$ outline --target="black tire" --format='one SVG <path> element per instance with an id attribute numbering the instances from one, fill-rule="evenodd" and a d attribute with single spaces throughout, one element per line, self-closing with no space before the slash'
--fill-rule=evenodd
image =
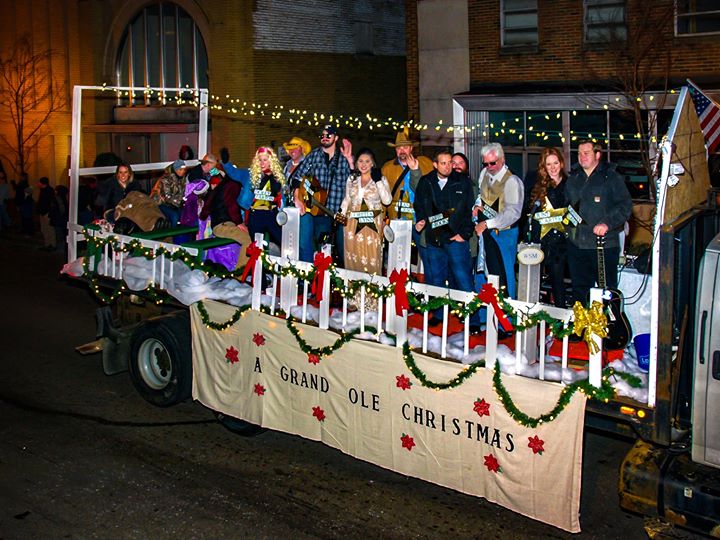
<path id="1" fill-rule="evenodd" d="M 159 407 L 169 407 L 190 397 L 192 384 L 192 363 L 190 325 L 188 312 L 183 310 L 158 318 L 148 320 L 135 330 L 132 340 L 129 370 L 132 382 L 140 395 L 148 402 Z"/>
<path id="2" fill-rule="evenodd" d="M 224 427 L 230 431 L 241 436 L 249 437 L 258 435 L 266 431 L 266 428 L 248 422 L 216 411 L 215 414 L 218 421 Z"/>

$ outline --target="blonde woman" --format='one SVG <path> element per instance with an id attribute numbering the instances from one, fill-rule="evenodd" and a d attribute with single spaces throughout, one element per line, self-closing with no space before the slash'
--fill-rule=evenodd
<path id="1" fill-rule="evenodd" d="M 256 233 L 268 234 L 271 241 L 279 246 L 281 245 L 281 229 L 276 220 L 276 216 L 283 205 L 283 199 L 285 191 L 286 181 L 282 168 L 276 155 L 270 147 L 258 147 L 250 167 L 250 178 L 254 195 L 254 199 L 249 211 L 247 223 L 252 239 Z"/>

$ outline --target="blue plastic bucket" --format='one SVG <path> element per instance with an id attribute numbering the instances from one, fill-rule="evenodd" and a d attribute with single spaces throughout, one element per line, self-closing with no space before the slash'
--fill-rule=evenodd
<path id="1" fill-rule="evenodd" d="M 650 333 L 644 333 L 634 336 L 634 343 L 637 359 L 638 367 L 644 371 L 648 371 L 649 367 L 650 338 Z"/>

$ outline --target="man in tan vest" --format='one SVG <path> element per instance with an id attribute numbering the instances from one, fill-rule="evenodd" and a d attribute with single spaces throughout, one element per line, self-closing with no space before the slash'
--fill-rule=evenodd
<path id="1" fill-rule="evenodd" d="M 474 214 L 479 219 L 475 229 L 478 236 L 482 235 L 484 243 L 495 241 L 499 250 L 485 248 L 485 257 L 491 257 L 493 252 L 500 253 L 501 261 L 488 261 L 486 268 L 496 262 L 500 262 L 505 271 L 507 295 L 516 298 L 516 281 L 514 265 L 517 254 L 518 234 L 518 224 L 522 211 L 524 196 L 524 188 L 521 179 L 510 171 L 506 165 L 502 146 L 497 143 L 491 143 L 484 146 L 481 150 L 483 166 L 478 181 L 478 192 Z M 480 287 L 485 281 L 485 276 L 481 273 L 476 278 L 476 286 Z"/>
<path id="2" fill-rule="evenodd" d="M 395 149 L 396 159 L 389 160 L 381 167 L 381 173 L 388 181 L 393 199 L 387 209 L 387 215 L 390 220 L 396 219 L 416 221 L 413 207 L 416 188 L 421 177 L 434 170 L 433 162 L 428 158 L 422 155 L 417 157 L 413 156 L 413 150 L 419 143 L 412 141 L 409 137 L 409 131 L 406 127 L 403 131 L 397 133 L 394 143 L 388 141 L 387 145 Z M 424 254 L 425 245 L 423 236 L 413 227 L 412 231 L 413 241 L 421 260 L 425 261 Z"/>

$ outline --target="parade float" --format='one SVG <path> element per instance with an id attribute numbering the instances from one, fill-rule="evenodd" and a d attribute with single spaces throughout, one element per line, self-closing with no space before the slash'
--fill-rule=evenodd
<path id="1" fill-rule="evenodd" d="M 570 532 L 579 532 L 583 429 L 586 423 L 636 437 L 638 442 L 623 464 L 620 495 L 624 508 L 664 517 L 699 530 L 711 530 L 719 516 L 706 508 L 714 492 L 703 489 L 703 482 L 717 477 L 720 435 L 708 428 L 704 416 L 717 408 L 718 335 L 713 294 L 718 258 L 718 211 L 716 201 L 708 196 L 709 180 L 702 132 L 687 89 L 681 92 L 671 127 L 662 147 L 651 271 L 619 286 L 643 288 L 628 315 L 635 332 L 649 334 L 646 370 L 641 367 L 633 344 L 620 351 L 603 350 L 608 324 L 602 289 L 593 289 L 589 305 L 563 309 L 533 301 L 506 298 L 493 275 L 481 290 L 471 293 L 427 285 L 417 280 L 410 265 L 411 233 L 408 221 L 392 221 L 386 275 L 369 275 L 336 267 L 327 246 L 311 263 L 298 261 L 299 216 L 296 209 L 287 208 L 281 244 L 274 253 L 260 235 L 246 249 L 251 262 L 238 272 L 207 263 L 207 252 L 229 244 L 224 238 L 175 242 L 186 230 L 168 230 L 122 235 L 103 225 L 77 225 L 77 192 L 81 176 L 113 172 L 112 168 L 80 168 L 81 105 L 83 92 L 104 92 L 105 88 L 75 87 L 68 262 L 63 272 L 84 280 L 108 307 L 98 313 L 104 369 L 108 375 L 128 370 L 139 393 L 153 405 L 169 406 L 191 397 L 216 412 L 222 422 L 245 435 L 273 429 L 316 440 L 365 461 L 488 500 Z M 196 93 L 200 122 L 198 151 L 201 156 L 207 148 L 207 91 Z M 482 334 L 470 333 L 470 315 L 480 309 L 488 321 Z M 132 164 L 135 171 L 161 171 L 168 163 Z M 429 312 L 443 310 L 443 324 L 432 327 Z M 526 256 L 520 267 L 531 277 L 533 261 Z M 498 329 L 513 332 L 510 338 L 499 340 Z M 350 298 L 359 299 L 357 312 L 348 308 Z"/>

